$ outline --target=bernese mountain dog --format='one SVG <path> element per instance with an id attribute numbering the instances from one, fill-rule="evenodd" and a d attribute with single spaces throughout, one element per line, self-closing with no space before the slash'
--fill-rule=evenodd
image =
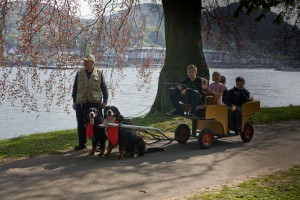
<path id="1" fill-rule="evenodd" d="M 117 127 L 109 127 L 108 125 L 106 132 L 107 137 L 109 141 L 107 151 L 104 156 L 108 158 L 110 155 L 113 148 L 117 145 L 119 146 L 119 152 L 118 159 L 123 159 L 126 151 L 126 155 L 129 155 L 135 157 L 142 156 L 145 154 L 146 150 L 146 144 L 142 137 L 137 134 L 137 132 L 132 129 L 128 128 L 125 128 L 121 126 Z M 120 113 L 117 107 L 113 106 L 109 106 L 104 109 L 104 124 L 107 123 L 114 123 L 122 125 L 123 124 L 129 124 L 127 125 L 133 124 L 131 120 L 127 118 L 124 118 Z"/>
<path id="2" fill-rule="evenodd" d="M 100 127 L 99 124 L 103 124 L 103 116 L 101 112 L 98 109 L 94 108 L 90 108 L 87 113 L 86 118 L 86 122 L 87 128 L 86 133 L 88 137 L 92 139 L 92 149 L 90 153 L 89 151 L 89 155 L 93 155 L 95 154 L 97 145 L 101 146 L 100 147 L 100 152 L 97 156 L 102 157 L 104 154 L 105 150 L 105 146 L 106 136 L 105 129 L 104 127 Z"/>

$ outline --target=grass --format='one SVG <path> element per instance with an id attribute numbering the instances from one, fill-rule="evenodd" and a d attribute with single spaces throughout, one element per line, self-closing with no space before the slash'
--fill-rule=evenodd
<path id="1" fill-rule="evenodd" d="M 300 106 L 295 106 L 291 105 L 288 107 L 279 107 L 265 108 L 261 108 L 261 111 L 252 117 L 250 121 L 253 123 L 268 123 L 282 121 L 292 120 L 296 119 L 299 120 L 300 118 Z"/>
<path id="2" fill-rule="evenodd" d="M 213 191 L 206 191 L 205 193 L 199 194 L 193 196 L 188 198 L 190 200 L 227 200 L 237 200 L 241 199 L 246 200 L 262 199 L 283 200 L 299 200 L 300 194 L 300 166 L 296 166 L 286 171 L 279 171 L 275 173 L 270 175 L 266 175 L 256 178 L 250 180 L 242 183 L 234 187 L 224 186 L 221 190 Z"/>
<path id="3" fill-rule="evenodd" d="M 62 152 L 72 148 L 77 142 L 77 133 L 75 129 L 73 130 L 68 130 L 60 131 L 45 133 L 34 134 L 27 136 L 23 136 L 15 138 L 3 140 L 0 140 L 0 160 L 9 159 L 14 159 L 18 158 L 31 157 L 46 154 L 53 154 Z"/>
<path id="4" fill-rule="evenodd" d="M 70 150 L 78 143 L 77 138 L 77 133 L 75 129 L 71 130 L 67 130 L 45 133 L 35 134 L 9 139 L 4 140 L 0 140 L 0 160 L 12 159 L 16 159 L 48 154 L 54 154 L 59 153 Z M 134 118 L 132 122 L 136 125 L 149 126 L 156 127 L 168 134 L 173 135 L 174 131 L 179 124 L 183 123 L 187 124 L 191 127 L 191 120 L 183 117 L 170 117 L 166 116 L 161 113 L 155 113 L 149 114 L 143 118 Z M 267 123 L 280 121 L 287 120 L 291 120 L 295 119 L 300 120 L 300 106 L 291 106 L 287 107 L 267 108 L 262 108 L 260 112 L 255 115 L 250 119 L 251 123 Z"/>

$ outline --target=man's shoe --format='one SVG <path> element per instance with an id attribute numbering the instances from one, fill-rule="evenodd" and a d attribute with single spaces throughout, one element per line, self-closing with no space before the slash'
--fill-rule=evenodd
<path id="1" fill-rule="evenodd" d="M 188 116 L 193 117 L 197 117 L 196 114 L 192 113 Z"/>
<path id="2" fill-rule="evenodd" d="M 196 117 L 197 116 L 195 112 L 190 112 L 186 115 L 189 117 Z"/>
<path id="3" fill-rule="evenodd" d="M 241 134 L 240 130 L 236 130 L 235 133 L 235 135 L 240 135 Z"/>
<path id="4" fill-rule="evenodd" d="M 180 112 L 176 109 L 168 113 L 170 115 L 180 115 L 184 114 Z"/>
<path id="5" fill-rule="evenodd" d="M 74 149 L 76 151 L 82 150 L 88 148 L 84 145 L 77 145 L 79 146 L 75 146 Z"/>

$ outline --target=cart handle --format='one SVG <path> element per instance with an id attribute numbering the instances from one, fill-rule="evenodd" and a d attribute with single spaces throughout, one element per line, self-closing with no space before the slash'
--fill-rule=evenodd
<path id="1" fill-rule="evenodd" d="M 170 140 L 172 140 L 172 139 L 165 135 L 160 129 L 153 127 L 142 126 L 132 125 L 124 124 L 108 123 L 107 125 L 105 124 L 99 124 L 99 127 L 103 128 L 112 127 L 119 127 L 131 129 L 139 131 L 155 131 L 159 133 L 166 138 Z"/>

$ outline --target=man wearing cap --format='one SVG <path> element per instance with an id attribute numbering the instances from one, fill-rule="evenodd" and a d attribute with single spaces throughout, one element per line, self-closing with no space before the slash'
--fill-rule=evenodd
<path id="1" fill-rule="evenodd" d="M 86 148 L 86 144 L 87 140 L 86 136 L 85 117 L 87 111 L 91 108 L 97 108 L 102 114 L 101 110 L 106 107 L 108 98 L 108 93 L 106 84 L 103 75 L 102 71 L 94 66 L 95 62 L 95 58 L 91 53 L 84 58 L 84 67 L 79 70 L 76 75 L 75 78 L 72 95 L 73 99 L 73 109 L 76 110 L 77 125 L 78 133 L 78 138 L 79 142 L 78 146 L 75 146 L 74 150 L 82 150 Z"/>

